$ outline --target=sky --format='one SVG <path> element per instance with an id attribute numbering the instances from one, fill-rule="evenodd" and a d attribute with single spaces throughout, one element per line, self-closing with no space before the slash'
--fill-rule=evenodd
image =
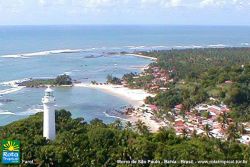
<path id="1" fill-rule="evenodd" d="M 0 25 L 63 25 L 67 24 L 88 25 L 158 25 L 237 25 L 246 25 L 250 26 L 250 0 L 0 0 Z"/>

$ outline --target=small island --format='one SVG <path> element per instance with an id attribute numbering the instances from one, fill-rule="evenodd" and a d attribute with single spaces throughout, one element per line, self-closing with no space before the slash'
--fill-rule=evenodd
<path id="1" fill-rule="evenodd" d="M 65 74 L 64 75 L 60 75 L 53 79 L 33 79 L 31 78 L 30 80 L 24 81 L 18 84 L 18 86 L 23 86 L 31 88 L 34 88 L 45 87 L 49 85 L 52 86 L 72 86 L 72 82 L 73 84 L 71 77 Z"/>

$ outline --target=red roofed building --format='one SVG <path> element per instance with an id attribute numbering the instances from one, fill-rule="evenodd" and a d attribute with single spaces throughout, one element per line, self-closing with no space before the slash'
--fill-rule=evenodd
<path id="1" fill-rule="evenodd" d="M 221 108 L 217 106 L 213 105 L 214 106 L 210 106 L 208 109 L 209 111 L 215 113 L 217 115 L 219 115 L 221 112 Z"/>
<path id="2" fill-rule="evenodd" d="M 233 82 L 229 80 L 225 81 L 226 84 L 232 84 Z"/>
<path id="3" fill-rule="evenodd" d="M 175 126 L 184 126 L 184 120 L 180 119 L 176 119 L 175 122 Z"/>
<path id="4" fill-rule="evenodd" d="M 158 111 L 158 107 L 155 105 L 150 105 L 150 107 L 149 105 L 150 109 L 154 111 Z"/>
<path id="5" fill-rule="evenodd" d="M 231 109 L 227 108 L 228 107 L 224 105 L 219 107 L 220 106 L 218 106 L 213 105 L 209 107 L 208 110 L 210 112 L 212 112 L 216 114 L 217 115 L 221 114 L 223 112 L 229 112 L 230 110 Z"/>
<path id="6" fill-rule="evenodd" d="M 229 112 L 231 110 L 225 106 L 221 108 L 221 112 Z"/>
<path id="7" fill-rule="evenodd" d="M 187 129 L 183 126 L 179 127 L 176 127 L 174 128 L 177 134 L 179 133 L 179 134 L 183 133 L 184 128 L 185 129 Z"/>
<path id="8" fill-rule="evenodd" d="M 182 104 L 179 104 L 175 106 L 175 110 L 181 110 L 183 106 Z"/>

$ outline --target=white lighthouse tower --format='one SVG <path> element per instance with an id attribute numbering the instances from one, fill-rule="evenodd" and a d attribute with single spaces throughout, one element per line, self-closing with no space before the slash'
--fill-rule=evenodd
<path id="1" fill-rule="evenodd" d="M 43 137 L 46 137 L 46 139 L 53 140 L 54 140 L 56 136 L 55 121 L 55 97 L 53 95 L 53 91 L 49 86 L 45 91 L 45 95 L 42 99 L 43 106 L 44 110 L 43 127 Z"/>

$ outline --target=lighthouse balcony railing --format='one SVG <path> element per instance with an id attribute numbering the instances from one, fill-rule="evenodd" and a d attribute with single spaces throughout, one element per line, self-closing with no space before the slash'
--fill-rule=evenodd
<path id="1" fill-rule="evenodd" d="M 51 103 L 55 102 L 55 98 L 50 96 L 51 97 L 46 97 L 42 98 L 42 102 L 45 103 Z"/>

